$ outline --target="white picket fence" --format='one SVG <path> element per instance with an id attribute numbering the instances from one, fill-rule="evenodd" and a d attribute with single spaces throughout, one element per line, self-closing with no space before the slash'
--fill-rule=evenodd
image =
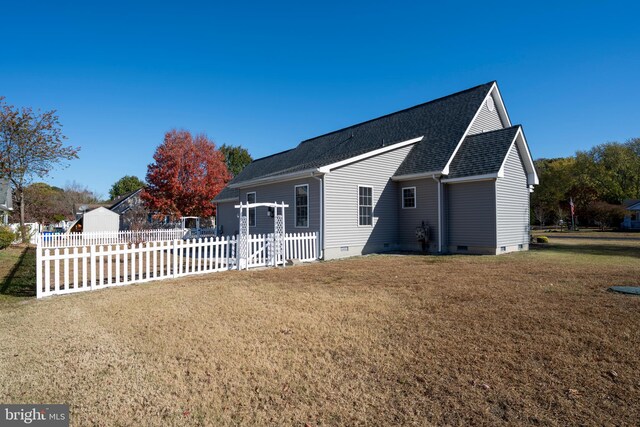
<path id="1" fill-rule="evenodd" d="M 311 232 L 307 233 L 293 233 L 285 234 L 285 260 L 299 260 L 305 262 L 317 260 L 319 251 L 318 244 L 318 236 L 316 232 Z"/>
<path id="2" fill-rule="evenodd" d="M 318 244 L 317 233 L 313 232 L 307 233 L 293 233 L 285 234 L 284 243 L 284 260 L 298 260 L 304 262 L 314 261 L 318 259 Z M 247 268 L 269 266 L 272 259 L 269 252 L 273 250 L 270 246 L 274 243 L 273 234 L 258 234 L 256 235 L 249 235 L 247 241 L 248 249 L 247 254 Z"/>
<path id="3" fill-rule="evenodd" d="M 111 243 L 71 246 L 54 248 L 38 245 L 36 265 L 37 271 L 37 298 L 41 297 L 85 291 L 157 280 L 237 269 L 237 237 L 233 236 L 190 239 L 179 238 L 132 243 L 115 242 Z M 285 235 L 285 260 L 297 259 L 306 262 L 316 260 L 318 256 L 318 242 L 317 233 L 296 233 Z M 255 250 L 255 255 L 249 267 L 266 266 L 272 235 L 249 235 L 249 255 Z"/>
<path id="4" fill-rule="evenodd" d="M 83 246 L 116 244 L 125 243 L 135 243 L 181 239 L 184 237 L 188 230 L 178 229 L 154 229 L 152 230 L 122 231 L 112 232 L 97 232 L 77 233 L 55 234 L 38 234 L 36 238 L 38 247 L 47 248 L 82 247 Z"/>

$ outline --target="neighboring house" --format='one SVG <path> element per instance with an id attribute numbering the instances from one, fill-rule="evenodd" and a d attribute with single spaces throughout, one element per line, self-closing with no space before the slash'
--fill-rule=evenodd
<path id="1" fill-rule="evenodd" d="M 628 212 L 625 216 L 622 225 L 622 229 L 636 230 L 640 230 L 640 199 L 630 199 L 624 201 L 623 205 Z"/>
<path id="2" fill-rule="evenodd" d="M 0 215 L 2 215 L 2 224 L 7 225 L 8 223 L 8 217 L 12 210 L 13 212 L 13 200 L 11 187 L 9 179 L 0 179 Z"/>
<path id="3" fill-rule="evenodd" d="M 115 231 L 115 232 L 119 231 L 120 216 L 116 213 L 104 207 L 97 207 L 97 208 L 85 211 L 80 218 L 73 223 L 67 231 L 70 233 L 80 232 L 87 233 L 92 232 Z"/>
<path id="4" fill-rule="evenodd" d="M 171 221 L 170 215 L 159 215 L 155 212 L 149 211 L 145 206 L 141 198 L 141 194 L 144 188 L 140 188 L 119 197 L 110 202 L 108 209 L 120 215 L 120 230 L 128 230 L 152 227 L 165 227 L 180 224 Z"/>
<path id="5" fill-rule="evenodd" d="M 296 148 L 253 161 L 216 197 L 218 222 L 226 236 L 238 232 L 238 210 L 234 206 L 240 202 L 284 202 L 290 205 L 286 212 L 286 232 L 317 232 L 324 259 L 395 250 L 425 250 L 438 253 L 473 253 L 496 254 L 529 249 L 529 196 L 538 180 L 528 146 L 521 126 L 512 124 L 495 81 L 473 88 L 301 142 Z M 273 219 L 268 216 L 267 208 L 256 208 L 249 214 L 250 233 L 273 233 Z M 424 226 L 429 236 L 425 246 L 418 238 Z"/>
<path id="6" fill-rule="evenodd" d="M 142 188 L 135 190 L 118 197 L 110 202 L 109 210 L 117 213 L 121 215 L 138 206 L 141 205 L 141 200 L 140 195 L 143 189 L 144 188 Z"/>
<path id="7" fill-rule="evenodd" d="M 148 212 L 143 207 L 140 195 L 143 189 L 141 188 L 125 194 L 113 200 L 108 209 L 120 215 L 120 230 L 128 230 L 132 229 L 134 225 L 133 222 L 150 222 L 150 218 L 148 218 Z"/>

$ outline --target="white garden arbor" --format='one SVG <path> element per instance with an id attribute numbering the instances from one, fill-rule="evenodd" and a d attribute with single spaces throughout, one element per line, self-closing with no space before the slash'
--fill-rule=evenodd
<path id="1" fill-rule="evenodd" d="M 237 243 L 237 265 L 238 269 L 247 269 L 255 265 L 264 265 L 273 266 L 284 265 L 285 257 L 285 208 L 290 207 L 283 202 L 281 203 L 248 203 L 244 204 L 242 202 L 234 207 L 239 209 L 239 233 Z M 260 235 L 256 237 L 249 233 L 249 227 L 250 211 L 259 207 L 264 207 L 268 208 L 268 215 L 273 218 L 273 233 L 268 234 L 266 239 Z"/>

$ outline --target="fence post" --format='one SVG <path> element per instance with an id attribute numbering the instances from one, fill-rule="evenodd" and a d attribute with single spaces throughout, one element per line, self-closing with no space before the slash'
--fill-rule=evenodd
<path id="1" fill-rule="evenodd" d="M 37 284 L 36 294 L 37 298 L 41 298 L 42 296 L 43 281 L 42 280 L 42 247 L 40 244 L 40 240 L 38 240 L 36 259 L 36 266 L 37 270 L 36 275 L 36 286 Z"/>
<path id="2" fill-rule="evenodd" d="M 173 251 L 172 249 L 173 255 L 173 264 L 172 277 L 175 278 L 177 277 L 178 261 L 178 240 L 174 238 L 173 243 Z"/>
<path id="3" fill-rule="evenodd" d="M 96 258 L 95 254 L 96 250 L 96 246 L 95 245 L 91 245 L 89 249 L 90 265 L 90 272 L 89 276 L 90 284 L 91 291 L 95 289 L 96 275 Z"/>
<path id="4" fill-rule="evenodd" d="M 239 270 L 239 265 L 237 261 L 236 253 L 237 247 L 237 240 L 236 236 L 234 236 L 229 238 L 229 245 L 227 251 L 227 269 L 232 269 L 231 266 L 231 260 L 234 260 L 235 264 L 233 269 L 235 269 Z"/>

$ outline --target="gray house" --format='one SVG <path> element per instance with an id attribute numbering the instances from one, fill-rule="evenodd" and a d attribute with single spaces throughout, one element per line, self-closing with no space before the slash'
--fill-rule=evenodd
<path id="1" fill-rule="evenodd" d="M 627 212 L 621 225 L 621 228 L 629 230 L 640 230 L 640 199 L 628 199 L 623 202 L 623 205 Z"/>
<path id="2" fill-rule="evenodd" d="M 327 259 L 394 250 L 425 250 L 436 253 L 467 253 L 496 254 L 529 249 L 529 196 L 538 180 L 522 127 L 511 123 L 496 82 L 490 82 L 473 88 L 301 142 L 296 148 L 253 161 L 216 197 L 218 223 L 225 235 L 237 234 L 238 228 L 238 210 L 234 206 L 240 202 L 284 202 L 290 205 L 286 213 L 286 232 L 318 232 L 321 254 Z M 249 215 L 250 233 L 273 233 L 273 221 L 265 208 L 255 208 Z"/>
<path id="3" fill-rule="evenodd" d="M 9 179 L 2 178 L 0 181 L 0 213 L 2 220 L 3 225 L 8 225 L 8 218 L 9 214 L 13 211 L 13 200 L 11 187 Z"/>

